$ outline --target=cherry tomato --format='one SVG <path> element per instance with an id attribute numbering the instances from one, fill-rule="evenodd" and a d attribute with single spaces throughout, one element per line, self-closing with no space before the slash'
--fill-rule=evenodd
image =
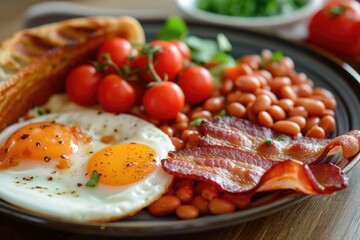
<path id="1" fill-rule="evenodd" d="M 321 10 L 314 15 L 310 21 L 309 28 L 309 35 L 308 40 L 313 43 L 321 47 L 342 57 L 358 58 L 360 54 L 360 4 L 358 1 L 350 0 L 345 1 L 333 0 L 327 3 Z"/>
<path id="2" fill-rule="evenodd" d="M 209 71 L 205 68 L 200 66 L 190 66 L 185 68 L 179 77 L 178 83 L 180 87 L 184 93 L 186 102 L 190 104 L 194 104 L 199 103 L 203 101 L 211 96 L 214 88 L 214 81 L 212 76 Z"/>
<path id="3" fill-rule="evenodd" d="M 183 64 L 183 58 L 180 52 L 177 47 L 169 42 L 160 40 L 157 40 L 150 43 L 149 45 L 153 47 L 159 46 L 162 49 L 154 55 L 153 61 L 154 69 L 161 79 L 164 80 L 173 81 L 176 76 L 182 68 Z M 144 54 L 146 55 L 141 55 L 136 58 L 131 62 L 130 66 L 132 70 L 137 69 L 145 69 L 148 65 L 148 55 Z M 148 69 L 140 72 L 140 76 L 150 82 L 154 80 L 154 77 Z"/>
<path id="4" fill-rule="evenodd" d="M 186 60 L 190 61 L 191 59 L 191 52 L 188 46 L 183 42 L 179 40 L 172 40 L 169 42 L 173 44 L 174 45 L 175 45 L 182 55 L 184 60 L 186 59 Z"/>
<path id="5" fill-rule="evenodd" d="M 117 66 L 121 68 L 127 61 L 132 49 L 130 42 L 125 39 L 121 38 L 117 37 L 119 38 L 113 38 L 108 40 L 102 45 L 100 47 L 97 53 L 97 61 L 101 63 L 103 63 L 105 59 L 103 57 L 105 53 L 109 54 L 111 59 Z"/>
<path id="6" fill-rule="evenodd" d="M 146 91 L 143 97 L 143 104 L 145 112 L 151 117 L 161 120 L 168 120 L 174 118 L 181 111 L 184 106 L 184 95 L 181 89 L 175 82 L 164 81 L 157 83 Z"/>
<path id="7" fill-rule="evenodd" d="M 102 79 L 98 87 L 98 100 L 101 105 L 105 111 L 116 113 L 128 112 L 134 105 L 136 100 L 135 91 L 131 85 L 127 81 L 123 80 L 119 75 L 111 74 Z"/>
<path id="8" fill-rule="evenodd" d="M 96 69 L 95 67 L 89 64 L 85 64 L 77 67 L 72 70 L 68 75 L 66 81 L 66 91 L 70 99 L 74 102 L 80 105 L 87 106 L 94 105 L 97 101 L 97 87 L 102 77 L 100 73 Z"/>

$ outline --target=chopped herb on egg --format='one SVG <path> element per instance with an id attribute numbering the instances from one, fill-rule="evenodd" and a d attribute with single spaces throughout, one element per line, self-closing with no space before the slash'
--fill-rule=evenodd
<path id="1" fill-rule="evenodd" d="M 92 174 L 89 180 L 86 184 L 87 187 L 95 187 L 98 182 L 99 178 L 99 174 L 95 169 L 92 173 Z"/>
<path id="2" fill-rule="evenodd" d="M 280 136 L 275 139 L 278 141 L 284 141 L 285 140 L 285 136 L 283 135 Z"/>

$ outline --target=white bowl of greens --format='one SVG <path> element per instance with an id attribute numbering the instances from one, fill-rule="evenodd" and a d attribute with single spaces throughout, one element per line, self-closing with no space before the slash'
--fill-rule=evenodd
<path id="1" fill-rule="evenodd" d="M 239 27 L 256 28 L 276 27 L 295 23 L 308 18 L 313 15 L 316 11 L 320 9 L 324 2 L 324 0 L 176 0 L 178 6 L 187 15 L 196 19 L 217 24 Z"/>

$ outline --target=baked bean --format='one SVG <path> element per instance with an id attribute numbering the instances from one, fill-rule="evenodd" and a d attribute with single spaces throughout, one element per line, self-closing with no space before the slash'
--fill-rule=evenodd
<path id="1" fill-rule="evenodd" d="M 250 92 L 252 93 L 258 88 L 261 86 L 259 79 L 254 76 L 249 75 L 245 75 L 237 78 L 235 82 L 235 85 L 238 90 L 246 92 Z"/>
<path id="2" fill-rule="evenodd" d="M 272 62 L 269 64 L 265 66 L 265 69 L 271 72 L 273 76 L 280 77 L 284 76 L 288 76 L 292 74 L 294 68 L 294 64 L 291 58 L 285 56 L 281 58 L 282 59 L 278 62 Z"/>
<path id="3" fill-rule="evenodd" d="M 234 82 L 230 79 L 225 79 L 223 82 L 222 87 L 221 85 L 220 90 L 222 94 L 226 94 L 230 93 L 233 89 L 234 85 Z"/>
<path id="4" fill-rule="evenodd" d="M 196 130 L 193 130 L 188 129 L 184 130 L 181 134 L 181 139 L 186 142 L 189 141 L 196 141 L 196 142 L 198 141 L 200 137 L 200 133 Z"/>
<path id="5" fill-rule="evenodd" d="M 327 135 L 331 133 L 335 128 L 335 124 L 336 125 L 334 117 L 329 115 L 321 118 L 318 124 L 318 126 L 324 129 L 325 135 Z"/>
<path id="6" fill-rule="evenodd" d="M 199 210 L 200 214 L 207 214 L 209 213 L 208 206 L 208 202 L 203 196 L 199 195 L 197 195 L 192 199 L 191 204 Z"/>
<path id="7" fill-rule="evenodd" d="M 261 60 L 260 56 L 256 55 L 244 55 L 246 56 L 242 56 L 239 60 L 240 63 L 242 63 L 246 64 L 252 68 L 254 70 L 259 69 L 259 67 Z"/>
<path id="8" fill-rule="evenodd" d="M 278 100 L 275 94 L 269 90 L 268 89 L 260 88 L 255 91 L 255 95 L 258 96 L 262 94 L 264 94 L 270 97 L 271 99 L 271 103 L 273 104 L 277 104 L 278 102 Z"/>
<path id="9" fill-rule="evenodd" d="M 190 203 L 194 195 L 194 191 L 192 187 L 186 186 L 185 186 L 178 188 L 175 192 L 175 196 L 176 196 L 180 199 L 183 204 Z"/>
<path id="10" fill-rule="evenodd" d="M 187 115 L 183 113 L 179 112 L 181 113 L 178 113 L 175 119 L 175 120 L 177 123 L 184 122 L 188 123 L 189 121 L 189 119 Z"/>
<path id="11" fill-rule="evenodd" d="M 233 116 L 239 118 L 244 118 L 246 115 L 246 110 L 245 106 L 240 103 L 236 102 L 231 102 L 233 103 L 228 104 L 226 108 L 226 111 L 229 116 Z"/>
<path id="12" fill-rule="evenodd" d="M 297 123 L 300 127 L 302 129 L 305 127 L 306 123 L 306 119 L 304 117 L 300 116 L 294 116 L 289 118 L 286 120 L 291 121 Z"/>
<path id="13" fill-rule="evenodd" d="M 299 106 L 295 107 L 289 111 L 288 116 L 289 114 L 289 117 L 297 116 L 301 116 L 305 118 L 307 118 L 309 114 L 308 113 L 306 109 L 302 106 Z"/>
<path id="14" fill-rule="evenodd" d="M 252 106 L 254 102 L 251 102 L 247 104 L 246 109 L 246 115 L 247 119 L 251 121 L 252 122 L 256 123 L 258 122 L 257 115 L 258 114 L 256 114 L 251 110 L 252 108 Z"/>
<path id="15" fill-rule="evenodd" d="M 194 186 L 194 180 L 190 179 L 180 179 L 182 180 L 178 180 L 175 185 L 176 189 L 178 189 L 182 187 L 186 187 L 185 186 L 193 188 Z"/>
<path id="16" fill-rule="evenodd" d="M 294 105 L 294 101 L 290 99 L 284 98 L 282 99 L 280 99 L 277 104 L 286 112 L 289 112 L 292 108 L 293 110 Z"/>
<path id="17" fill-rule="evenodd" d="M 291 85 L 291 81 L 289 77 L 275 77 L 271 82 L 270 80 L 269 85 L 270 87 L 272 92 L 277 95 L 278 93 L 279 95 L 280 88 L 283 86 L 289 86 Z"/>
<path id="18" fill-rule="evenodd" d="M 286 85 L 281 87 L 280 86 L 279 93 L 279 94 L 281 98 L 285 98 L 293 100 L 296 100 L 297 96 L 297 94 L 291 86 Z"/>
<path id="19" fill-rule="evenodd" d="M 225 199 L 231 202 L 235 205 L 236 209 L 244 209 L 248 207 L 250 203 L 250 198 L 246 195 L 235 195 L 227 193 L 226 193 L 220 198 Z"/>
<path id="20" fill-rule="evenodd" d="M 299 134 L 301 130 L 299 125 L 296 123 L 291 121 L 285 120 L 281 120 L 276 122 L 275 122 L 273 126 L 273 129 L 278 132 L 291 135 L 295 135 Z"/>
<path id="21" fill-rule="evenodd" d="M 276 105 L 274 105 L 270 106 L 267 110 L 268 113 L 270 114 L 274 121 L 284 120 L 286 118 L 286 114 L 285 112 L 280 106 Z"/>
<path id="22" fill-rule="evenodd" d="M 232 92 L 228 94 L 227 94 L 226 98 L 226 102 L 228 103 L 235 102 L 240 102 L 241 97 L 242 93 L 239 91 L 234 91 L 236 92 Z M 256 99 L 255 95 L 254 94 L 254 99 Z"/>
<path id="23" fill-rule="evenodd" d="M 253 102 L 251 110 L 256 114 L 257 114 L 262 111 L 264 111 L 270 107 L 272 102 L 270 97 L 264 94 L 260 94 L 262 95 L 258 95 L 255 101 Z"/>
<path id="24" fill-rule="evenodd" d="M 188 128 L 189 124 L 190 123 L 184 122 L 180 122 L 178 123 L 174 123 L 176 124 L 172 125 L 172 127 L 174 131 L 174 135 L 178 133 L 180 133 Z"/>
<path id="25" fill-rule="evenodd" d="M 272 74 L 268 71 L 264 69 L 262 69 L 254 71 L 254 74 L 260 75 L 264 77 L 267 81 L 268 82 L 272 80 Z"/>
<path id="26" fill-rule="evenodd" d="M 295 73 L 291 75 L 292 84 L 295 85 L 306 83 L 307 83 L 308 78 L 307 77 L 305 73 Z"/>
<path id="27" fill-rule="evenodd" d="M 201 182 L 195 186 L 195 194 L 197 195 L 201 195 L 203 190 L 207 188 L 211 188 L 215 190 L 216 190 L 215 186 L 207 182 Z"/>
<path id="28" fill-rule="evenodd" d="M 329 97 L 334 98 L 334 95 L 328 90 L 320 87 L 316 87 L 314 88 L 313 89 L 313 95 L 321 95 Z"/>
<path id="29" fill-rule="evenodd" d="M 203 107 L 204 109 L 209 111 L 214 114 L 220 112 L 224 107 L 224 98 L 222 97 L 211 97 L 204 102 Z"/>
<path id="30" fill-rule="evenodd" d="M 268 82 L 265 77 L 261 76 L 263 75 L 256 74 L 252 74 L 252 76 L 256 77 L 260 82 L 260 86 L 261 88 L 265 88 L 268 84 Z"/>
<path id="31" fill-rule="evenodd" d="M 310 98 L 319 100 L 324 103 L 324 104 L 326 108 L 327 109 L 335 110 L 333 109 L 335 109 L 337 104 L 335 99 L 334 98 L 322 95 L 313 95 L 308 97 L 310 97 Z"/>
<path id="32" fill-rule="evenodd" d="M 198 217 L 199 215 L 199 211 L 195 206 L 189 205 L 182 205 L 176 209 L 176 216 L 181 219 L 193 219 Z"/>
<path id="33" fill-rule="evenodd" d="M 177 208 L 181 206 L 181 202 L 179 198 L 175 196 L 163 196 L 148 206 L 148 211 L 154 216 L 164 216 L 175 212 Z"/>
<path id="34" fill-rule="evenodd" d="M 181 113 L 186 114 L 188 114 L 191 110 L 191 105 L 187 103 L 185 103 L 185 104 L 181 112 Z"/>
<path id="35" fill-rule="evenodd" d="M 166 134 L 170 137 L 172 137 L 174 135 L 174 131 L 173 128 L 167 125 L 164 125 L 160 126 L 160 129 Z"/>
<path id="36" fill-rule="evenodd" d="M 241 93 L 239 99 L 239 101 L 237 101 L 244 105 L 248 105 L 247 104 L 256 100 L 256 96 L 254 94 L 250 93 Z"/>
<path id="37" fill-rule="evenodd" d="M 201 193 L 201 197 L 202 196 L 208 201 L 210 201 L 214 199 L 219 197 L 219 193 L 216 188 L 212 187 L 206 187 L 206 189 L 205 187 Z"/>
<path id="38" fill-rule="evenodd" d="M 307 137 L 322 138 L 320 139 L 325 138 L 325 133 L 324 129 L 318 126 L 319 125 L 315 125 L 313 126 L 306 132 L 305 136 Z"/>
<path id="39" fill-rule="evenodd" d="M 295 85 L 294 88 L 296 87 L 297 90 L 296 91 L 298 96 L 301 97 L 308 97 L 313 94 L 313 89 L 310 85 L 305 83 L 306 84 L 303 84 Z"/>
<path id="40" fill-rule="evenodd" d="M 202 111 L 195 112 L 191 114 L 190 119 L 193 120 L 200 118 L 204 118 L 208 120 L 212 120 L 212 115 L 210 111 L 206 110 L 202 110 Z"/>
<path id="41" fill-rule="evenodd" d="M 317 116 L 322 115 L 325 110 L 325 106 L 324 103 L 318 100 L 309 98 L 298 98 L 295 102 L 295 106 L 303 106 L 307 111 L 310 115 L 314 115 Z"/>
<path id="42" fill-rule="evenodd" d="M 183 140 L 179 138 L 175 137 L 170 137 L 172 144 L 175 146 L 176 150 L 180 150 L 184 148 L 185 144 Z"/>
<path id="43" fill-rule="evenodd" d="M 235 211 L 235 205 L 231 202 L 229 200 L 216 198 L 210 201 L 208 206 L 210 213 L 215 214 L 215 215 L 231 213 Z"/>
<path id="44" fill-rule="evenodd" d="M 302 131 L 305 135 L 310 129 L 312 127 L 315 125 L 317 125 L 319 123 L 320 119 L 319 117 L 313 116 L 314 117 L 310 117 L 308 118 L 305 126 L 302 130 Z"/>
<path id="45" fill-rule="evenodd" d="M 246 64 L 240 63 L 238 65 L 226 68 L 222 73 L 222 78 L 225 79 L 230 79 L 235 82 L 238 77 L 243 76 L 247 76 L 253 72 L 252 68 Z"/>
<path id="46" fill-rule="evenodd" d="M 323 116 L 330 116 L 334 117 L 335 116 L 335 112 L 334 111 L 330 109 L 326 109 L 324 113 L 323 112 Z"/>
<path id="47" fill-rule="evenodd" d="M 265 111 L 261 111 L 258 115 L 258 120 L 259 124 L 260 124 L 265 127 L 272 128 L 272 127 L 274 123 L 273 119 L 269 113 Z"/>

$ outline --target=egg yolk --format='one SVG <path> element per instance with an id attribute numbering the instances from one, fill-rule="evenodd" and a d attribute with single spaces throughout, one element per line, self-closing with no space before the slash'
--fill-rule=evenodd
<path id="1" fill-rule="evenodd" d="M 20 161 L 37 160 L 48 162 L 55 159 L 59 160 L 68 158 L 68 156 L 74 153 L 78 150 L 78 141 L 77 134 L 78 130 L 75 128 L 71 128 L 62 124 L 51 122 L 42 122 L 40 123 L 33 123 L 25 126 L 19 129 L 8 138 L 5 144 L 1 149 L 0 160 L 0 169 L 2 169 L 17 165 Z M 60 162 L 63 166 L 65 164 Z"/>
<path id="2" fill-rule="evenodd" d="M 107 147 L 95 153 L 88 162 L 87 167 L 87 175 L 90 177 L 95 169 L 99 174 L 99 183 L 114 186 L 120 186 L 130 184 L 139 181 L 147 176 L 155 170 L 157 166 L 156 153 L 153 149 L 143 144 L 131 143 L 124 144 L 118 144 Z"/>

